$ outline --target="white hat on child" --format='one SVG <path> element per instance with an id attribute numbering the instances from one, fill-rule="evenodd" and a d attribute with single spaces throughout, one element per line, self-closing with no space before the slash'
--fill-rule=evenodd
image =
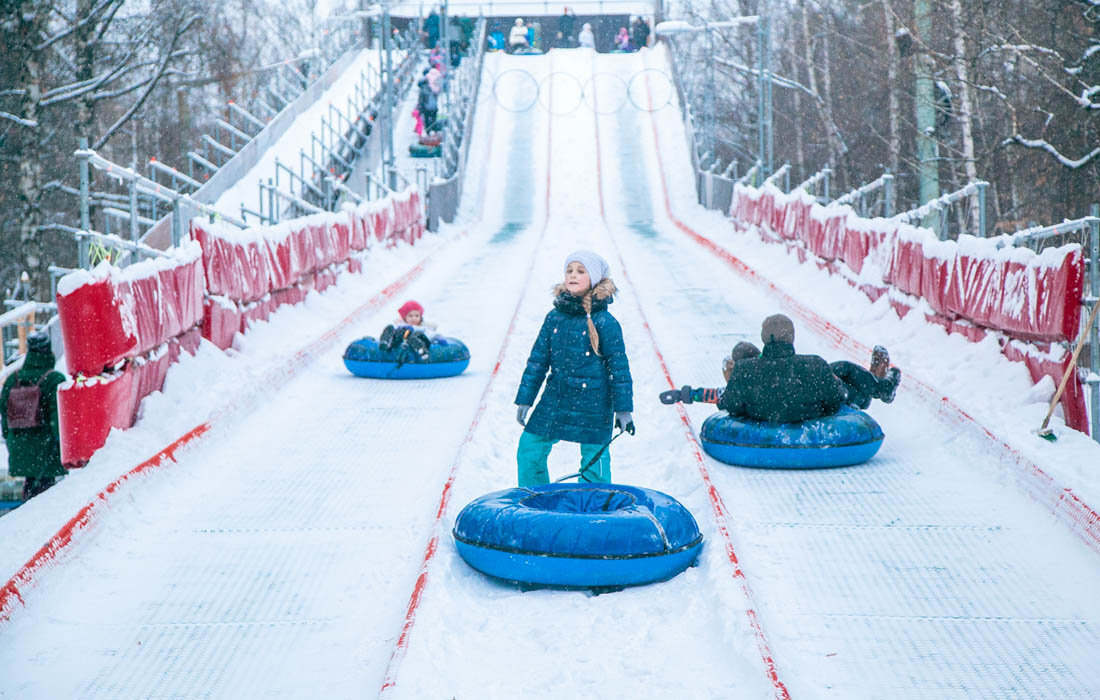
<path id="1" fill-rule="evenodd" d="M 584 250 L 578 250 L 569 255 L 566 259 L 564 267 L 568 268 L 569 263 L 574 262 L 578 262 L 583 265 L 590 278 L 591 287 L 594 287 L 608 275 L 609 271 L 608 263 L 600 256 L 592 251 Z"/>

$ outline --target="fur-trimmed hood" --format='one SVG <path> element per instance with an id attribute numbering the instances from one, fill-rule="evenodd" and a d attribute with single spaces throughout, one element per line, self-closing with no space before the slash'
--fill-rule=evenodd
<path id="1" fill-rule="evenodd" d="M 555 296 L 554 309 L 571 316 L 585 315 L 583 304 L 583 297 L 577 297 L 568 292 L 564 284 L 557 284 L 553 289 Z M 591 309 L 592 313 L 606 311 L 608 306 L 613 300 L 613 296 L 618 290 L 611 279 L 605 278 L 592 289 L 592 302 Z"/>
<path id="2" fill-rule="evenodd" d="M 593 290 L 593 294 L 594 300 L 600 300 L 607 299 L 609 302 L 613 296 L 618 290 L 613 281 L 609 278 L 603 278 L 596 286 Z M 557 297 L 564 293 L 568 293 L 564 283 L 558 283 L 552 289 L 553 295 Z"/>

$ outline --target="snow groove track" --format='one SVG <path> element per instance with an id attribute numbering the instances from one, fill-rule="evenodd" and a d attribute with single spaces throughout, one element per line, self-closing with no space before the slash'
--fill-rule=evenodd
<path id="1" fill-rule="evenodd" d="M 549 165 L 553 142 L 553 123 L 548 121 L 546 132 L 546 153 L 547 163 L 545 183 L 544 217 L 532 258 L 523 276 L 524 282 L 493 368 L 478 403 L 478 408 L 454 459 L 442 492 L 421 568 L 413 588 L 401 633 L 396 642 L 388 664 L 379 697 L 385 697 L 397 684 L 401 663 L 407 650 L 410 636 L 423 595 L 429 579 L 429 572 L 437 551 L 441 537 L 448 539 L 448 534 L 443 525 L 443 519 L 447 512 L 453 485 L 458 468 L 487 407 L 487 398 L 500 369 L 505 353 L 508 348 L 520 309 L 526 298 L 532 271 L 547 228 L 550 214 L 551 174 Z M 519 227 L 530 223 L 529 217 L 522 217 L 522 221 L 506 222 L 496 237 L 511 236 L 518 232 Z M 522 140 L 520 128 L 513 129 L 513 145 Z M 490 117 L 490 126 L 495 120 L 496 105 L 494 101 L 494 110 Z M 509 155 L 515 157 L 519 149 L 513 148 Z M 551 58 L 548 71 L 552 74 L 553 63 Z"/>
<path id="2" fill-rule="evenodd" d="M 702 450 L 683 404 L 677 404 L 676 409 L 685 428 L 685 435 L 697 464 L 710 500 L 717 528 L 721 535 L 728 560 L 733 569 L 733 576 L 740 586 L 749 604 L 745 612 L 758 644 L 762 661 L 779 700 L 790 700 L 789 692 L 779 676 L 771 650 L 758 618 L 755 597 L 742 570 L 729 530 L 730 514 L 721 495 L 711 479 Z M 601 219 L 614 247 L 625 279 L 631 288 L 635 288 L 607 218 L 603 185 L 602 148 L 600 136 L 600 117 L 596 116 L 593 121 L 594 128 L 599 204 Z M 640 317 L 668 386 L 676 388 L 663 355 L 636 292 L 634 296 Z M 620 145 L 620 151 L 625 162 L 635 153 L 623 153 Z M 638 203 L 647 202 L 650 198 L 639 198 Z M 597 107 L 594 112 L 599 116 L 600 112 Z M 626 125 L 618 123 L 620 129 Z M 620 115 L 618 122 L 624 121 Z"/>
<path id="3" fill-rule="evenodd" d="M 1014 468 L 1012 455 L 995 450 L 991 461 L 985 435 L 945 419 L 938 405 L 912 404 L 912 393 L 903 391 L 894 405 L 873 407 L 888 436 L 881 454 L 867 466 L 836 470 L 788 473 L 714 466 L 716 483 L 740 521 L 735 533 L 762 606 L 761 615 L 781 667 L 796 672 L 784 676 L 794 697 L 1062 698 L 1100 695 L 1100 674 L 1093 659 L 1100 644 L 1100 603 L 1094 593 L 1100 574 L 1097 558 L 1004 479 L 1003 468 Z M 662 298 L 656 330 L 662 339 L 688 333 L 691 318 L 718 333 L 701 337 L 698 353 L 712 358 L 710 376 L 717 376 L 717 358 L 741 337 L 753 337 L 761 319 L 793 297 L 731 277 L 725 262 L 700 249 L 686 249 L 663 232 L 687 228 L 675 219 L 653 222 L 629 203 L 648 200 L 640 171 L 653 173 L 648 185 L 663 189 L 669 214 L 666 179 L 679 169 L 622 164 L 626 227 L 646 242 L 629 248 L 628 263 L 671 274 L 672 281 L 692 288 L 678 299 Z M 644 158 L 654 164 L 681 158 L 677 117 L 653 113 L 654 139 Z M 829 354 L 841 332 L 823 319 L 797 335 L 801 351 Z M 704 383 L 696 364 L 675 356 L 671 365 L 683 383 Z M 630 113 L 624 112 L 617 133 L 637 133 Z M 698 297 L 712 300 L 712 313 L 700 317 Z M 796 297 L 812 297 L 811 279 Z"/>
<path id="4" fill-rule="evenodd" d="M 767 698 L 777 695 L 761 666 L 756 639 L 740 613 L 745 607 L 742 593 L 729 584 L 729 562 L 718 544 L 699 566 L 666 583 L 597 596 L 585 593 L 540 590 L 526 592 L 490 580 L 466 567 L 451 545 L 437 549 L 433 583 L 421 601 L 415 638 L 409 645 L 399 685 L 388 689 L 387 697 L 529 698 L 708 697 Z M 553 254 L 542 256 L 532 277 L 548 285 L 560 279 L 563 255 L 580 246 L 607 251 L 609 239 L 597 220 L 599 206 L 592 110 L 563 108 L 552 118 L 555 144 L 569 137 L 568 149 L 555 150 L 550 166 L 554 182 L 549 229 L 544 247 Z M 653 355 L 638 351 L 643 333 L 627 293 L 612 309 L 624 327 L 635 383 L 636 419 L 645 437 L 616 441 L 612 462 L 614 480 L 659 488 L 681 499 L 697 513 L 708 507 L 708 497 L 693 471 L 684 472 L 670 455 L 682 450 L 682 437 L 659 430 L 658 409 L 646 398 L 661 388 L 653 379 L 661 372 Z M 526 359 L 526 348 L 515 342 L 504 355 L 501 372 L 511 381 L 490 391 L 488 415 L 498 427 L 475 431 L 468 451 L 481 457 L 464 465 L 452 488 L 459 502 L 515 484 L 515 448 L 520 428 L 512 423 L 514 388 Z M 590 52 L 557 52 L 554 59 L 557 70 L 577 77 L 546 81 L 555 103 L 567 105 L 592 69 Z M 516 336 L 533 340 L 550 302 L 549 295 L 541 302 L 535 297 L 521 305 Z M 562 442 L 551 456 L 551 472 L 562 475 L 576 470 L 577 446 Z M 721 541 L 704 518 L 701 526 L 711 543 Z M 613 264 L 612 277 L 622 281 Z"/>

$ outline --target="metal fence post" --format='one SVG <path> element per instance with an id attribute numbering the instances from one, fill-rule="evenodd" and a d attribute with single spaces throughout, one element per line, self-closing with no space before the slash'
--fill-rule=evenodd
<path id="1" fill-rule="evenodd" d="M 984 239 L 987 235 L 986 195 L 988 183 L 982 182 L 977 184 L 978 190 L 978 236 Z"/>
<path id="2" fill-rule="evenodd" d="M 173 198 L 171 228 L 171 234 L 172 246 L 176 247 L 180 245 L 182 237 L 182 213 L 180 205 L 180 199 L 178 195 Z"/>
<path id="3" fill-rule="evenodd" d="M 129 191 L 130 235 L 131 240 L 135 241 L 139 239 L 138 230 L 138 200 L 136 184 L 133 180 L 129 180 Z"/>
<path id="4" fill-rule="evenodd" d="M 81 230 L 91 230 L 89 193 L 90 187 L 90 166 L 87 156 L 80 156 L 79 163 L 80 192 L 79 201 Z M 81 269 L 90 267 L 89 243 L 86 238 L 79 238 L 78 243 L 78 264 Z M 87 150 L 89 146 L 88 139 L 82 137 L 79 142 L 81 150 Z"/>
<path id="5" fill-rule="evenodd" d="M 272 224 L 278 223 L 277 208 L 276 210 L 277 202 L 275 195 L 275 189 L 272 183 L 272 178 L 268 178 L 267 185 L 269 200 L 269 222 Z"/>
<path id="6" fill-rule="evenodd" d="M 884 174 L 885 183 L 884 181 L 885 218 L 893 217 L 895 204 L 894 197 L 894 176 L 888 173 Z"/>

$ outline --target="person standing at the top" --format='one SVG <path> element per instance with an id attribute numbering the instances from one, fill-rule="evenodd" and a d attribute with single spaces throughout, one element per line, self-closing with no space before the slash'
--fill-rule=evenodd
<path id="1" fill-rule="evenodd" d="M 578 42 L 580 47 L 585 48 L 595 49 L 595 39 L 591 24 L 585 22 L 578 36 Z"/>
<path id="2" fill-rule="evenodd" d="M 563 13 L 558 21 L 558 34 L 557 38 L 559 47 L 568 48 L 574 46 L 575 15 L 568 6 L 563 8 Z"/>
<path id="3" fill-rule="evenodd" d="M 440 38 L 440 15 L 434 6 L 424 23 L 424 31 L 426 35 L 426 45 L 429 50 L 436 47 Z"/>
<path id="4" fill-rule="evenodd" d="M 631 28 L 631 36 L 634 49 L 639 50 L 648 45 L 648 38 L 650 34 L 650 29 L 648 24 L 644 17 L 637 16 L 633 18 Z"/>
<path id="5" fill-rule="evenodd" d="M 509 39 L 509 46 L 512 51 L 523 48 L 527 48 L 531 45 L 528 40 L 528 31 L 522 18 L 516 18 L 513 26 L 510 32 Z"/>

